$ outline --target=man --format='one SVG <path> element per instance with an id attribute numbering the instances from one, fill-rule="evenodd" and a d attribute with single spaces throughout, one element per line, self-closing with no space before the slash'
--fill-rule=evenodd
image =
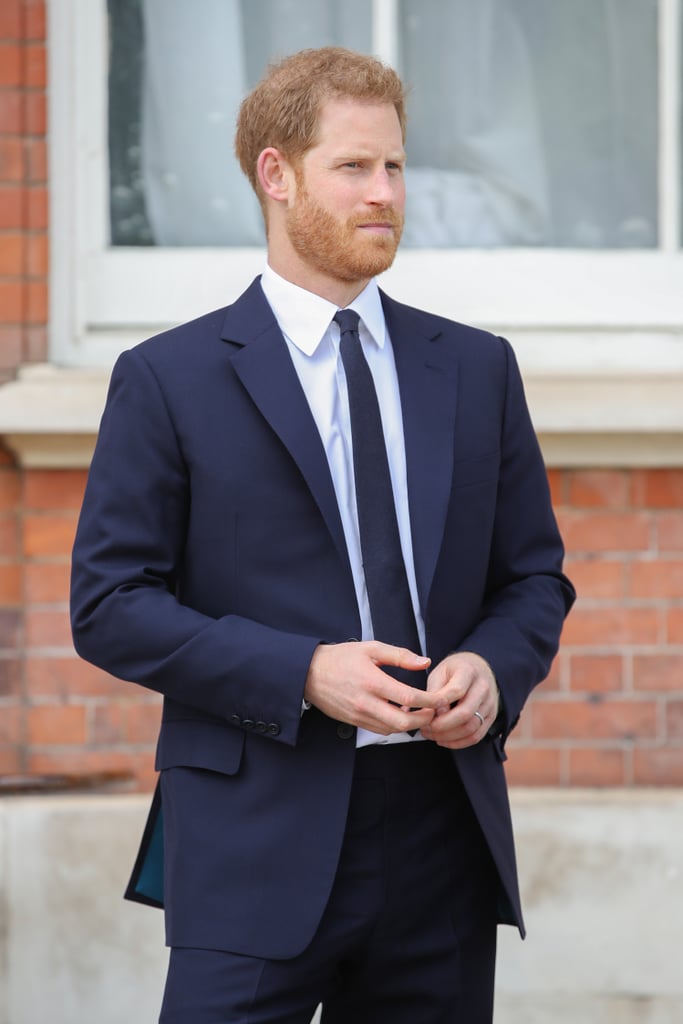
<path id="1" fill-rule="evenodd" d="M 308 1022 L 319 1001 L 329 1022 L 477 1024 L 491 1020 L 496 924 L 502 919 L 523 928 L 503 767 L 504 743 L 531 688 L 546 675 L 573 592 L 561 571 L 562 547 L 551 510 L 545 474 L 512 352 L 502 339 L 402 306 L 380 293 L 373 278 L 392 263 L 404 221 L 404 96 L 399 77 L 374 59 L 335 48 L 301 52 L 271 69 L 241 107 L 236 150 L 265 211 L 269 266 L 235 303 L 125 352 L 114 371 L 74 550 L 72 608 L 78 652 L 109 671 L 165 694 L 158 758 L 164 826 L 164 899 L 170 960 L 162 1022 Z"/>

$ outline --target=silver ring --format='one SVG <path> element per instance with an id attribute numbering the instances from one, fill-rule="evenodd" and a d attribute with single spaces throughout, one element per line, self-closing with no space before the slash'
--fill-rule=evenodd
<path id="1" fill-rule="evenodd" d="M 480 718 L 479 719 L 482 726 L 486 723 L 484 723 L 484 719 L 483 717 L 479 711 L 476 711 L 473 713 L 474 717 Z"/>

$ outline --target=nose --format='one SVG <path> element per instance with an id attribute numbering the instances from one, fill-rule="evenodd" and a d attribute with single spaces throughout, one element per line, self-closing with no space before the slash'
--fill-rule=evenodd
<path id="1" fill-rule="evenodd" d="M 373 205 L 390 206 L 396 205 L 398 197 L 403 193 L 403 180 L 401 175 L 391 174 L 383 165 L 374 171 L 368 181 L 368 186 L 366 194 L 366 202 Z"/>

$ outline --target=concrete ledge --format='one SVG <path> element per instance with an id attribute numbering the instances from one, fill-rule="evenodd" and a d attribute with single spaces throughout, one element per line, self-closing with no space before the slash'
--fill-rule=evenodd
<path id="1" fill-rule="evenodd" d="M 683 790 L 513 790 L 513 804 L 529 938 L 523 944 L 513 929 L 500 930 L 496 1024 L 672 1024 L 683 1020 L 683 976 L 679 967 L 683 939 Z M 166 965 L 161 912 L 122 902 L 121 896 L 147 810 L 147 797 L 123 795 L 0 798 L 0 1024 L 32 1024 L 45 1019 L 54 1024 L 148 1024 L 157 1017 Z"/>
<path id="2" fill-rule="evenodd" d="M 683 947 L 683 790 L 529 790 L 517 789 L 512 793 L 528 939 L 521 944 L 510 929 L 501 929 L 498 978 L 497 1021 L 501 1024 L 631 1024 L 671 1024 L 683 1020 L 683 976 L 680 969 L 680 952 Z"/>
<path id="3" fill-rule="evenodd" d="M 547 368 L 542 372 L 534 371 L 533 365 L 525 368 L 525 382 L 530 408 L 548 466 L 683 466 L 683 372 L 680 367 L 648 373 L 600 371 L 594 374 L 572 372 L 566 367 Z M 28 468 L 88 468 L 105 400 L 109 374 L 106 370 L 58 368 L 47 364 L 22 368 L 16 380 L 0 388 L 0 433 L 20 464 Z"/>
<path id="4" fill-rule="evenodd" d="M 148 1024 L 158 1018 L 166 961 L 162 914 L 137 905 L 123 903 L 121 896 L 145 816 L 148 799 L 140 796 L 56 796 L 12 797 L 0 798 L 0 953 L 0 1024 L 36 1024 L 39 1020 L 60 1024 Z"/>
<path id="5" fill-rule="evenodd" d="M 80 370 L 62 369 L 46 364 L 22 367 L 16 380 L 0 387 L 0 434 L 20 465 L 30 468 L 88 468 L 105 401 L 109 374 L 101 370 Z"/>

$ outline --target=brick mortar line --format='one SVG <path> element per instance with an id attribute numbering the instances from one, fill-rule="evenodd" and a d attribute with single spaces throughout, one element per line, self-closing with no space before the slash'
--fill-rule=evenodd
<path id="1" fill-rule="evenodd" d="M 626 608 L 630 610 L 666 608 L 672 607 L 683 607 L 683 594 L 676 594 L 669 597 L 633 597 L 625 595 L 618 597 L 603 598 L 591 597 L 582 597 L 579 593 L 576 609 L 585 611 L 596 610 L 608 610 L 612 608 Z"/>
<path id="2" fill-rule="evenodd" d="M 658 561 L 683 561 L 683 550 L 673 549 L 670 554 L 660 550 L 654 552 L 649 549 L 631 549 L 627 551 L 617 551 L 613 549 L 593 551 L 572 551 L 565 556 L 565 567 L 570 568 L 576 565 L 595 564 L 652 564 Z"/>
<path id="3" fill-rule="evenodd" d="M 23 712 L 22 717 L 18 762 L 19 770 L 24 773 L 29 772 L 29 729 L 27 709 L 29 704 L 29 691 L 26 667 L 26 650 L 27 634 L 26 621 L 27 601 L 26 564 L 21 528 L 24 512 L 25 470 L 17 468 L 18 488 L 16 511 L 18 542 L 16 561 L 20 574 L 20 594 L 22 605 L 21 620 L 18 631 L 19 687 Z M 22 356 L 24 338 L 22 333 Z M 25 11 L 22 6 L 22 18 Z"/>
<path id="4" fill-rule="evenodd" d="M 683 685 L 680 690 L 628 691 L 597 691 L 593 690 L 577 691 L 569 694 L 552 692 L 542 693 L 532 699 L 535 704 L 553 704 L 586 703 L 596 705 L 613 703 L 627 703 L 632 704 L 664 701 L 668 703 L 675 701 L 683 702 Z"/>
<path id="5" fill-rule="evenodd" d="M 28 185 L 29 170 L 27 148 L 26 144 L 28 132 L 28 91 L 25 87 L 27 76 L 27 57 L 26 53 L 28 32 L 28 17 L 25 2 L 20 5 L 20 30 L 21 34 L 20 51 L 20 74 L 22 86 L 20 100 L 20 127 L 22 143 L 21 220 L 22 239 L 21 250 L 22 285 L 21 294 L 21 359 L 23 363 L 27 345 L 27 329 L 29 314 L 28 283 L 29 257 L 29 248 L 27 236 L 29 221 L 30 195 Z"/>
<path id="6" fill-rule="evenodd" d="M 47 602 L 43 601 L 39 602 L 26 602 L 25 607 L 33 611 L 41 611 L 65 613 L 68 614 L 69 610 L 69 602 L 67 601 L 61 600 L 56 602 Z"/>
<path id="7" fill-rule="evenodd" d="M 662 654 L 662 645 L 657 643 L 639 644 L 595 644 L 591 645 L 569 644 L 562 644 L 558 656 L 579 657 L 587 654 L 591 657 L 621 655 L 628 657 L 642 653 Z M 678 641 L 665 645 L 666 656 L 672 652 L 683 654 L 683 643 Z"/>
<path id="8" fill-rule="evenodd" d="M 63 753 L 71 753 L 75 750 L 91 753 L 101 752 L 105 754 L 115 753 L 126 754 L 147 754 L 154 751 L 155 743 L 151 742 L 147 744 L 137 743 L 128 744 L 119 742 L 110 744 L 105 744 L 92 742 L 84 744 L 76 742 L 72 744 L 65 743 L 57 744 L 41 743 L 31 744 L 31 754 L 42 753 L 58 754 Z"/>
<path id="9" fill-rule="evenodd" d="M 161 695 L 140 686 L 141 693 L 139 699 L 134 695 L 123 693 L 119 696 L 113 695 L 95 695 L 91 693 L 83 694 L 78 693 L 61 695 L 55 694 L 39 694 L 32 697 L 28 706 L 33 707 L 78 707 L 82 706 L 91 709 L 113 706 L 127 709 L 145 707 L 162 709 Z"/>
<path id="10" fill-rule="evenodd" d="M 683 750 L 683 739 L 675 738 L 662 739 L 649 737 L 638 737 L 634 739 L 619 738 L 591 739 L 578 737 L 574 738 L 562 738 L 555 740 L 541 739 L 529 742 L 525 741 L 521 742 L 510 738 L 506 746 L 507 752 L 511 754 L 517 751 L 569 751 L 574 749 L 592 751 L 626 752 L 637 750 L 655 751 L 660 750 Z"/>

